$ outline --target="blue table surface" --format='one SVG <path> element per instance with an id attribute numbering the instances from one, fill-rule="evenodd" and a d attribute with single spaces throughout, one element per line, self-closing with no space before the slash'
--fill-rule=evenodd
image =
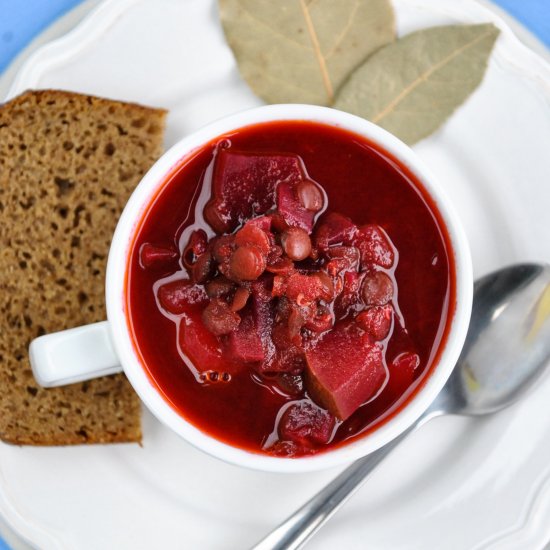
<path id="1" fill-rule="evenodd" d="M 38 34 L 58 18 L 84 0 L 0 0 L 0 74 L 4 71 L 17 54 Z M 544 43 L 550 48 L 550 0 L 492 0 L 517 19 Z M 8 546 L 0 539 L 0 550 L 9 550 Z"/>

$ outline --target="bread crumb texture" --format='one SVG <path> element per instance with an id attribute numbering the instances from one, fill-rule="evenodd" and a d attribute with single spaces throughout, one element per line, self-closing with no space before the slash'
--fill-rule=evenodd
<path id="1" fill-rule="evenodd" d="M 7 443 L 40 445 L 61 445 L 87 443 L 132 442 L 141 440 L 140 401 L 123 375 L 116 375 L 59 388 L 43 389 L 35 381 L 28 361 L 28 347 L 31 340 L 40 335 L 105 319 L 104 280 L 109 243 L 122 208 L 141 177 L 161 154 L 166 111 L 62 91 L 45 90 L 27 92 L 0 107 L 0 419 L 0 437 Z"/>

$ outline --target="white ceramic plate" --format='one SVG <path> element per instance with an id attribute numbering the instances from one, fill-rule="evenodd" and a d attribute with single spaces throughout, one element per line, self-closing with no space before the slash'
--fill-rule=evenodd
<path id="1" fill-rule="evenodd" d="M 120 445 L 61 448 L 16 447 L 0 444 L 0 511 L 7 523 L 26 541 L 41 549 L 148 549 L 153 548 L 240 549 L 251 545 L 336 474 L 336 470 L 305 475 L 262 474 L 226 465 L 191 448 L 145 413 L 143 445 Z M 489 550 L 542 549 L 550 539 L 550 381 L 548 377 L 530 396 L 508 410 L 484 421 L 445 417 L 434 421 L 409 438 L 375 473 L 364 488 L 310 543 L 309 548 L 320 550 L 335 548 Z M 400 35 L 421 27 L 450 23 L 495 22 L 502 30 L 483 85 L 438 133 L 414 147 L 438 176 L 456 205 L 471 240 L 476 276 L 508 263 L 527 260 L 550 261 L 550 66 L 520 43 L 509 29 L 492 13 L 473 1 L 439 0 L 394 0 Z M 70 33 L 36 51 L 17 74 L 9 93 L 10 98 L 27 88 L 63 88 L 170 108 L 166 145 L 214 118 L 261 103 L 240 79 L 232 54 L 223 39 L 214 0 L 108 0 Z"/>

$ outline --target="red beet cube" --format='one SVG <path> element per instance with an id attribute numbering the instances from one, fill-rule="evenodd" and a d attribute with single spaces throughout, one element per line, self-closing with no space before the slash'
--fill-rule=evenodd
<path id="1" fill-rule="evenodd" d="M 321 220 L 316 229 L 314 238 L 314 242 L 317 248 L 324 251 L 330 246 L 339 244 L 350 245 L 357 230 L 356 226 L 349 218 L 337 213 L 330 213 Z"/>
<path id="2" fill-rule="evenodd" d="M 158 290 L 158 298 L 161 306 L 169 313 L 176 315 L 181 315 L 181 314 L 199 310 L 208 302 L 208 297 L 202 285 L 197 285 L 186 279 L 180 279 L 162 285 Z"/>
<path id="3" fill-rule="evenodd" d="M 219 233 L 230 232 L 247 219 L 259 214 L 263 214 L 272 207 L 275 201 L 275 189 L 283 182 L 296 184 L 303 179 L 302 169 L 299 157 L 294 155 L 279 155 L 243 153 L 222 149 L 218 153 L 215 166 L 212 187 L 212 198 L 207 204 L 204 212 L 207 222 Z"/>
<path id="4" fill-rule="evenodd" d="M 255 226 L 268 234 L 271 230 L 272 220 L 271 216 L 267 215 L 265 216 L 260 216 L 255 218 L 248 221 L 245 225 L 250 225 Z"/>
<path id="5" fill-rule="evenodd" d="M 306 353 L 306 385 L 313 399 L 329 410 L 334 415 L 342 420 L 346 419 L 379 391 L 386 379 L 387 374 L 381 345 L 372 342 L 354 322 L 338 324 L 314 344 Z"/>
<path id="6" fill-rule="evenodd" d="M 361 227 L 355 236 L 354 243 L 359 249 L 361 254 L 361 260 L 364 267 L 375 264 L 385 268 L 389 268 L 393 265 L 395 258 L 395 249 L 389 237 L 383 229 L 377 225 L 372 224 Z"/>
<path id="7" fill-rule="evenodd" d="M 237 370 L 238 366 L 229 363 L 223 353 L 222 347 L 217 337 L 207 330 L 201 319 L 200 314 L 194 312 L 190 313 L 186 313 L 179 326 L 179 338 L 180 348 L 197 371 L 202 372 L 208 371 L 225 372 Z"/>
<path id="8" fill-rule="evenodd" d="M 320 298 L 325 295 L 325 287 L 320 278 L 315 275 L 306 275 L 299 273 L 293 273 L 286 279 L 286 288 L 284 291 L 285 295 L 291 300 L 301 305 L 305 305 L 310 303 L 315 300 Z"/>
<path id="9" fill-rule="evenodd" d="M 302 338 L 300 331 L 304 321 L 301 317 L 301 309 L 287 300 L 285 296 L 278 301 L 276 311 L 271 310 L 272 320 L 277 319 L 271 328 L 269 345 L 273 347 L 273 352 L 270 356 L 268 361 L 259 366 L 259 371 L 263 373 L 285 372 L 296 374 L 300 373 L 304 367 L 304 361 L 302 345 Z"/>
<path id="10" fill-rule="evenodd" d="M 276 274 L 273 279 L 272 292 L 272 297 L 281 297 L 285 295 L 288 277 L 284 275 L 278 275 Z"/>
<path id="11" fill-rule="evenodd" d="M 178 252 L 173 248 L 167 247 L 156 246 L 149 243 L 144 243 L 140 248 L 139 254 L 140 264 L 143 268 L 157 267 L 165 267 L 176 260 L 178 256 Z"/>
<path id="12" fill-rule="evenodd" d="M 305 230 L 309 235 L 312 231 L 315 213 L 303 207 L 297 197 L 295 191 L 295 187 L 288 183 L 281 183 L 277 189 L 277 208 L 279 214 L 287 226 L 294 227 L 298 227 Z"/>
<path id="13" fill-rule="evenodd" d="M 302 401 L 289 406 L 282 416 L 278 426 L 278 433 L 281 440 L 294 442 L 301 446 L 308 447 L 325 444 L 329 442 L 332 436 L 335 425 L 335 420 L 332 415 L 307 401 Z"/>
<path id="14" fill-rule="evenodd" d="M 273 312 L 274 307 L 271 301 L 271 293 L 268 289 L 269 284 L 267 278 L 263 278 L 255 281 L 251 284 L 251 300 L 252 314 L 254 321 L 254 330 L 260 339 L 263 348 L 264 356 L 264 363 L 267 365 L 272 361 L 275 354 L 275 348 L 272 338 L 272 330 L 274 317 Z"/>
<path id="15" fill-rule="evenodd" d="M 361 275 L 354 271 L 347 271 L 343 273 L 342 282 L 342 290 L 338 297 L 336 298 L 334 306 L 335 312 L 339 318 L 346 316 L 349 311 L 353 307 L 360 302 Z"/>
<path id="16" fill-rule="evenodd" d="M 308 318 L 304 326 L 311 331 L 317 333 L 321 333 L 331 329 L 335 323 L 334 317 L 329 308 L 324 307 L 320 308 L 320 312 L 316 315 Z"/>
<path id="17" fill-rule="evenodd" d="M 260 336 L 257 331 L 253 315 L 249 311 L 248 314 L 244 315 L 237 330 L 230 334 L 227 345 L 228 351 L 235 360 L 242 361 L 247 363 L 252 362 L 259 362 L 264 360 L 265 355 Z"/>

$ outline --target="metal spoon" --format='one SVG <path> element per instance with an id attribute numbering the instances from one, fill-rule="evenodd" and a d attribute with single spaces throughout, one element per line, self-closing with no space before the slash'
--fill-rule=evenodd
<path id="1" fill-rule="evenodd" d="M 296 550 L 302 547 L 339 508 L 355 493 L 381 461 L 411 433 L 432 418 L 446 414 L 458 414 L 476 416 L 494 413 L 506 407 L 523 395 L 542 375 L 550 355 L 550 265 L 524 264 L 505 268 L 483 277 L 475 283 L 472 316 L 464 348 L 452 375 L 436 399 L 420 418 L 402 434 L 380 449 L 355 462 L 255 546 L 251 550 Z"/>

